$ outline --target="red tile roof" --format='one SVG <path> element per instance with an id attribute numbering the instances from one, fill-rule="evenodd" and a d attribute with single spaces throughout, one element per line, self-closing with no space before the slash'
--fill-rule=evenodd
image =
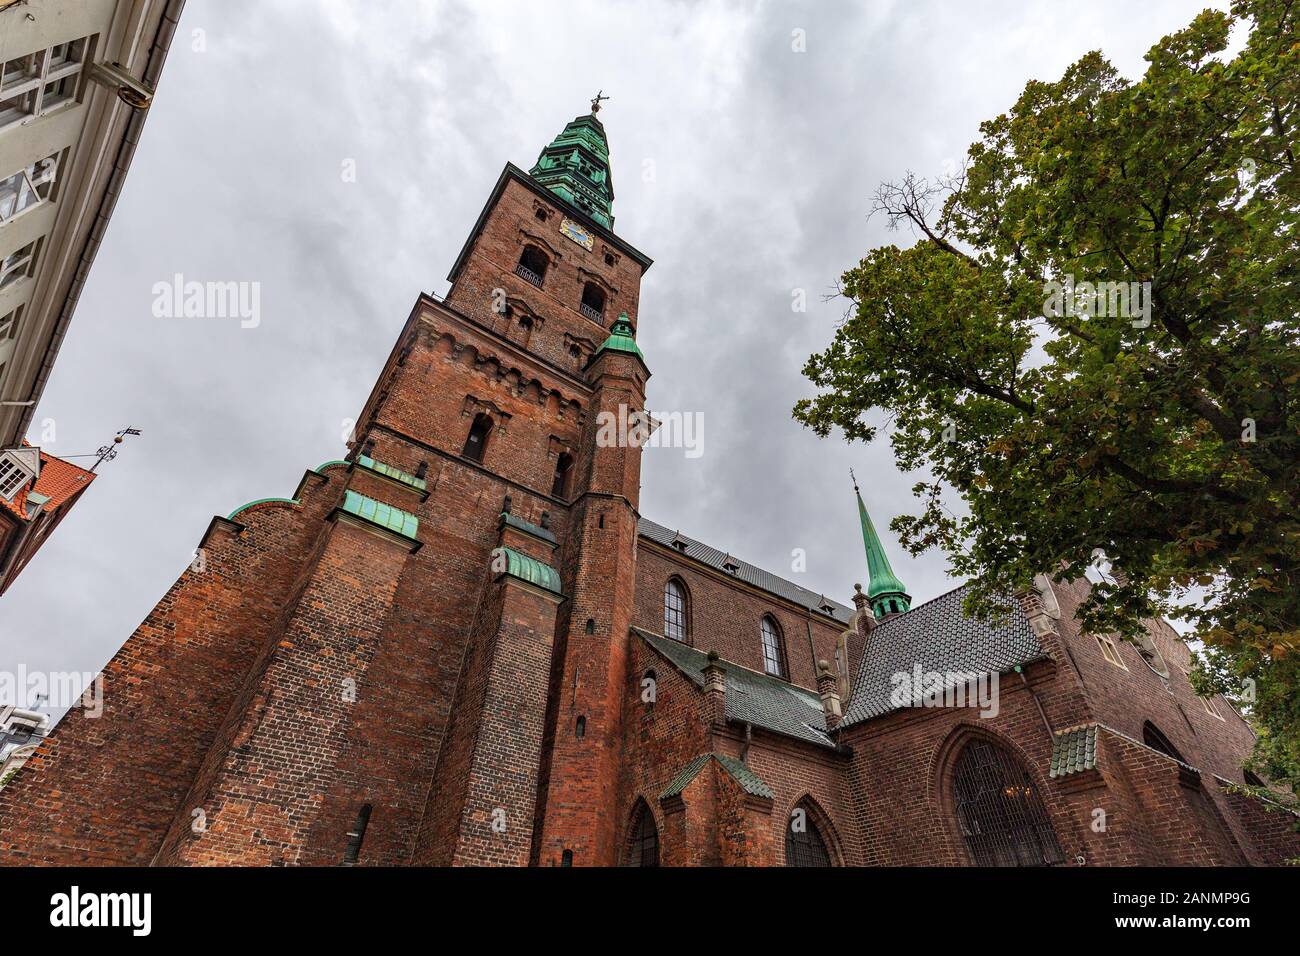
<path id="1" fill-rule="evenodd" d="M 87 486 L 95 478 L 95 474 L 69 462 L 41 451 L 41 471 L 33 489 L 30 483 L 14 494 L 13 502 L 0 497 L 0 505 L 23 520 L 27 520 L 26 498 L 28 492 L 32 491 L 50 498 L 43 507 L 43 512 L 50 512 L 58 508 Z"/>

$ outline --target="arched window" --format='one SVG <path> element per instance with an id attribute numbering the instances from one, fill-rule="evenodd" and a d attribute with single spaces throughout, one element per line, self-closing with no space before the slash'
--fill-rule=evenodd
<path id="1" fill-rule="evenodd" d="M 980 866 L 1040 866 L 1060 864 L 1064 858 L 1047 814 L 1027 770 L 1009 750 L 986 740 L 976 739 L 965 746 L 956 762 L 953 779 L 954 801 L 957 821 L 974 864 Z"/>
<path id="2" fill-rule="evenodd" d="M 815 821 L 807 801 L 801 801 L 794 809 L 787 824 L 785 847 L 785 866 L 798 867 L 829 867 L 833 865 L 832 859 L 825 840 Z"/>
<path id="3" fill-rule="evenodd" d="M 524 248 L 518 265 L 515 270 L 517 275 L 538 287 L 542 286 L 549 262 L 545 254 L 535 246 L 529 245 Z"/>
<path id="4" fill-rule="evenodd" d="M 685 588 L 677 579 L 671 578 L 666 582 L 664 590 L 664 635 L 671 639 L 686 642 L 688 632 Z"/>
<path id="5" fill-rule="evenodd" d="M 463 456 L 473 461 L 482 463 L 488 439 L 493 427 L 493 422 L 490 416 L 485 413 L 479 413 L 474 419 L 462 452 Z"/>
<path id="6" fill-rule="evenodd" d="M 761 621 L 761 638 L 764 669 L 767 674 L 783 678 L 786 676 L 782 635 L 778 623 L 769 615 L 765 615 Z"/>
<path id="7" fill-rule="evenodd" d="M 1161 731 L 1152 723 L 1152 722 L 1148 721 L 1143 724 L 1143 742 L 1148 746 L 1182 763 L 1186 763 L 1182 755 Z"/>
<path id="8" fill-rule="evenodd" d="M 632 824 L 630 828 L 626 856 L 626 865 L 632 867 L 657 867 L 659 863 L 659 844 L 656 825 L 651 811 L 644 801 L 638 800 L 633 812 Z"/>
<path id="9" fill-rule="evenodd" d="M 587 282 L 583 288 L 580 306 L 580 312 L 585 316 L 599 323 L 603 323 L 605 304 L 605 293 L 595 283 Z"/>
<path id="10" fill-rule="evenodd" d="M 567 496 L 568 492 L 569 478 L 573 462 L 572 457 L 567 453 L 561 453 L 558 457 L 551 492 L 552 496 L 562 498 Z"/>

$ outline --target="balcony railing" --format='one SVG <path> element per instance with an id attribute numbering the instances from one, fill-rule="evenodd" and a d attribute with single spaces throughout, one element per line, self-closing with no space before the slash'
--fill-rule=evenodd
<path id="1" fill-rule="evenodd" d="M 603 312 L 591 306 L 584 302 L 579 305 L 580 313 L 591 320 L 598 323 L 603 324 Z"/>
<path id="2" fill-rule="evenodd" d="M 543 277 L 526 266 L 521 263 L 516 266 L 515 273 L 519 276 L 537 287 L 541 288 L 543 283 Z"/>

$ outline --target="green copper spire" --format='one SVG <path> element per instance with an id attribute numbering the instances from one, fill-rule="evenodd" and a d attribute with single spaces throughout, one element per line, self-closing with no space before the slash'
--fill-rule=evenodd
<path id="1" fill-rule="evenodd" d="M 592 102 L 592 113 L 574 119 L 541 153 L 537 162 L 529 172 L 536 181 L 568 202 L 600 225 L 613 229 L 612 203 L 614 198 L 609 163 L 609 149 L 603 126 L 594 114 L 600 109 L 599 97 Z"/>
<path id="2" fill-rule="evenodd" d="M 611 326 L 610 334 L 603 344 L 597 350 L 596 355 L 606 351 L 618 351 L 636 355 L 644 362 L 644 356 L 634 338 L 635 333 L 625 310 Z"/>
<path id="3" fill-rule="evenodd" d="M 907 612 L 910 608 L 910 598 L 902 582 L 894 575 L 883 545 L 877 534 L 863 501 L 855 478 L 854 483 L 869 574 L 868 596 L 871 600 L 872 610 L 878 619 L 891 614 Z"/>

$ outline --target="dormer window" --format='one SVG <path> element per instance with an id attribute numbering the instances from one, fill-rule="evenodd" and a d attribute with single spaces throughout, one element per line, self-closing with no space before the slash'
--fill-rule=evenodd
<path id="1" fill-rule="evenodd" d="M 598 323 L 603 323 L 606 300 L 605 294 L 595 283 L 587 282 L 583 288 L 579 311 L 586 317 Z"/>
<path id="2" fill-rule="evenodd" d="M 0 496 L 6 500 L 13 501 L 18 492 L 30 482 L 36 478 L 36 473 L 14 453 L 10 452 L 0 455 Z"/>
<path id="3" fill-rule="evenodd" d="M 729 554 L 724 557 L 722 564 L 723 570 L 731 574 L 736 574 L 739 570 L 739 565 Z"/>

